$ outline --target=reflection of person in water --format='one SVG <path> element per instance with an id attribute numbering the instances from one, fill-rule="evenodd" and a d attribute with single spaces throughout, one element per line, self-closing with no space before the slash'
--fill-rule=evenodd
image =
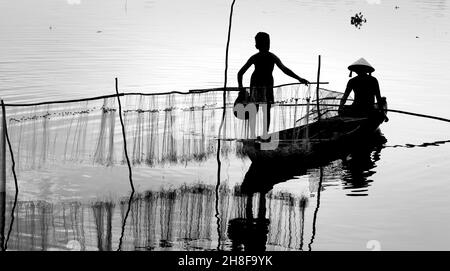
<path id="1" fill-rule="evenodd" d="M 250 96 L 254 103 L 255 101 L 257 108 L 259 103 L 267 106 L 264 111 L 264 105 L 263 108 L 264 119 L 263 128 L 264 137 L 266 137 L 270 124 L 270 110 L 271 106 L 274 102 L 273 86 L 274 82 L 272 74 L 273 70 L 275 64 L 287 75 L 296 79 L 303 84 L 308 84 L 309 82 L 297 75 L 284 65 L 278 57 L 269 51 L 270 47 L 270 38 L 268 34 L 260 31 L 255 37 L 255 47 L 260 51 L 254 55 L 251 56 L 238 73 L 238 84 L 239 88 L 243 88 L 242 79 L 244 74 L 252 64 L 255 68 L 250 81 Z M 255 121 L 251 121 L 250 127 L 253 138 L 255 135 Z"/>
<path id="2" fill-rule="evenodd" d="M 270 221 L 266 217 L 266 194 L 273 188 L 273 184 L 264 182 L 273 178 L 267 175 L 265 170 L 261 170 L 257 164 L 252 163 L 244 178 L 242 185 L 240 187 L 240 193 L 246 196 L 245 214 L 245 218 L 240 217 L 229 220 L 228 235 L 232 243 L 232 249 L 235 251 L 239 250 L 252 251 L 265 251 Z M 259 204 L 256 218 L 254 217 L 253 210 L 253 201 L 254 195 L 259 195 Z M 262 167 L 267 168 L 267 166 Z"/>
<path id="3" fill-rule="evenodd" d="M 343 166 L 344 174 L 342 179 L 343 183 L 343 188 L 352 190 L 346 195 L 353 196 L 368 196 L 368 188 L 372 180 L 368 179 L 375 173 L 374 168 L 376 167 L 376 163 L 380 160 L 380 154 L 387 140 L 379 130 L 366 141 L 371 143 L 370 144 L 362 145 L 352 151 L 346 159 L 343 159 Z"/>
<path id="4" fill-rule="evenodd" d="M 229 221 L 228 234 L 229 237 L 232 242 L 232 250 L 236 251 L 244 249 L 246 251 L 265 251 L 266 249 L 267 236 L 269 231 L 269 220 L 265 217 L 266 213 L 266 201 L 265 194 L 261 192 L 259 200 L 258 213 L 255 219 L 253 215 L 253 193 L 249 193 L 247 196 L 246 209 L 246 218 L 234 218 Z"/>
<path id="5" fill-rule="evenodd" d="M 352 72 L 356 72 L 357 76 L 349 80 L 343 96 L 341 100 L 339 109 L 340 115 L 363 117 L 365 117 L 378 111 L 375 105 L 375 97 L 377 101 L 377 104 L 383 106 L 385 101 L 381 96 L 378 80 L 370 74 L 376 70 L 363 58 L 362 58 L 357 61 L 348 67 L 351 77 Z M 346 101 L 352 91 L 354 92 L 354 100 L 351 106 L 345 106 Z"/>
<path id="6" fill-rule="evenodd" d="M 252 162 L 248 170 L 240 187 L 240 193 L 246 196 L 246 213 L 245 218 L 234 218 L 229 221 L 228 235 L 232 243 L 232 250 L 258 251 L 265 251 L 269 230 L 270 221 L 266 217 L 266 196 L 273 188 L 276 184 L 290 180 L 299 175 L 306 174 L 306 169 L 300 167 L 296 160 L 291 163 L 278 163 L 275 161 L 261 162 Z M 253 213 L 253 199 L 255 195 L 259 195 L 259 202 L 257 208 L 257 212 L 256 219 Z"/>

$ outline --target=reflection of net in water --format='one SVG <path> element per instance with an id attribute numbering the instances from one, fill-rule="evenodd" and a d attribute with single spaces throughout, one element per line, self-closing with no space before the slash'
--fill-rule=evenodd
<path id="1" fill-rule="evenodd" d="M 135 196 L 132 201 L 129 221 L 126 225 L 123 250 L 202 250 L 215 248 L 218 237 L 217 219 L 215 215 L 215 186 L 196 184 L 175 189 L 156 191 L 149 191 Z M 43 201 L 20 201 L 15 211 L 16 220 L 12 232 L 9 248 L 13 250 L 70 250 L 70 242 L 77 244 L 73 249 L 86 250 L 115 250 L 118 245 L 118 237 L 129 199 L 124 199 L 118 202 L 98 201 L 89 204 L 77 202 L 54 204 Z M 267 236 L 267 245 L 274 249 L 289 250 L 298 250 L 308 242 L 311 221 L 305 215 L 307 198 L 286 193 L 271 193 L 267 196 L 267 211 L 266 216 L 270 221 Z M 229 221 L 236 218 L 246 219 L 246 196 L 240 193 L 238 187 L 231 189 L 223 185 L 219 191 L 220 249 L 229 250 L 229 244 L 238 240 L 229 240 Z"/>
<path id="2" fill-rule="evenodd" d="M 27 106 L 23 105 L 6 105 L 7 124 L 18 168 L 35 168 L 56 162 L 83 162 L 106 165 L 113 165 L 125 161 L 117 107 L 117 96 L 84 101 Z M 123 113 L 129 155 L 133 165 L 143 164 L 150 165 L 169 162 L 186 162 L 192 160 L 202 160 L 216 152 L 218 132 L 223 110 L 222 89 L 193 91 L 187 94 L 176 93 L 159 95 L 128 94 L 122 97 Z M 274 88 L 275 103 L 272 109 L 272 118 L 270 132 L 282 130 L 306 123 L 306 118 L 310 122 L 314 121 L 317 117 L 315 92 L 302 85 L 290 85 Z M 234 140 L 248 138 L 248 122 L 234 118 L 233 105 L 238 93 L 234 88 L 227 91 L 225 124 L 221 137 L 226 140 L 222 146 L 223 155 L 235 150 L 238 146 Z M 326 118 L 335 114 L 335 107 L 326 105 L 336 105 L 339 101 L 340 93 L 320 89 L 321 116 Z M 257 134 L 262 134 L 262 114 L 258 113 L 256 129 Z M 306 98 L 311 94 L 309 106 Z"/>

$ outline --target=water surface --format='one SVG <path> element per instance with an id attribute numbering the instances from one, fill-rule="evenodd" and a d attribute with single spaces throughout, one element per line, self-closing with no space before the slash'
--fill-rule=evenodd
<path id="1" fill-rule="evenodd" d="M 0 1 L 0 96 L 8 103 L 17 103 L 87 97 L 114 93 L 114 78 L 118 77 L 121 92 L 151 92 L 222 87 L 226 37 L 230 0 L 110 1 L 19 0 L 15 1 Z M 258 233 L 267 231 L 265 250 L 367 250 L 366 243 L 371 240 L 379 241 L 383 250 L 448 250 L 450 215 L 448 208 L 450 143 L 450 128 L 446 123 L 390 113 L 390 121 L 382 125 L 381 130 L 387 142 L 354 160 L 338 160 L 324 166 L 319 205 L 317 200 L 320 169 L 309 169 L 275 185 L 271 194 L 267 194 L 266 217 L 270 224 L 256 223 Z M 449 1 L 293 1 L 236 1 L 229 55 L 229 86 L 236 86 L 236 72 L 255 51 L 253 37 L 259 31 L 270 32 L 272 49 L 288 67 L 303 77 L 315 82 L 318 55 L 322 56 L 321 81 L 329 82 L 327 88 L 343 91 L 348 79 L 348 66 L 360 57 L 366 58 L 376 69 L 374 75 L 379 79 L 382 93 L 392 108 L 450 118 L 447 72 L 450 68 L 450 56 L 447 52 L 450 44 Z M 137 191 L 125 227 L 122 249 L 180 250 L 239 249 L 246 241 L 229 234 L 229 224 L 240 230 L 239 223 L 249 219 L 246 213 L 247 199 L 234 190 L 235 185 L 241 184 L 251 164 L 249 160 L 230 155 L 222 158 L 221 182 L 227 184 L 220 195 L 219 228 L 215 214 L 217 163 L 214 158 L 180 164 L 168 164 L 151 167 L 142 165 L 133 167 Z M 126 167 L 120 164 L 112 167 L 72 163 L 61 163 L 54 166 L 21 171 L 19 175 L 20 193 L 9 248 L 22 250 L 37 249 L 70 249 L 68 242 L 75 239 L 75 248 L 94 250 L 118 249 L 130 191 Z M 350 24 L 350 18 L 360 11 L 367 20 L 359 29 Z M 276 84 L 293 82 L 277 70 L 274 74 Z M 8 179 L 8 192 L 12 200 L 13 182 Z M 253 210 L 256 217 L 259 199 L 255 195 Z M 250 75 L 246 74 L 244 80 L 248 84 Z"/>

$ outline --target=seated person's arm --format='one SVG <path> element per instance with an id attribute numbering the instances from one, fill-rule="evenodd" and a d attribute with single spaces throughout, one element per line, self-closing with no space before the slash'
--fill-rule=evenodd
<path id="1" fill-rule="evenodd" d="M 378 106 L 381 108 L 381 105 L 382 107 L 384 102 L 381 96 L 380 91 L 378 80 L 375 79 L 375 94 Z"/>
<path id="2" fill-rule="evenodd" d="M 339 110 L 342 110 L 351 92 L 352 88 L 350 82 L 350 80 L 347 84 L 343 97 L 341 99 L 340 103 Z"/>
<path id="3" fill-rule="evenodd" d="M 381 97 L 379 85 L 378 80 L 375 79 L 375 94 L 377 101 L 378 108 L 382 113 L 383 111 L 384 117 L 384 121 L 389 121 L 389 119 L 386 115 L 386 113 L 383 109 L 384 106 L 386 101 Z"/>

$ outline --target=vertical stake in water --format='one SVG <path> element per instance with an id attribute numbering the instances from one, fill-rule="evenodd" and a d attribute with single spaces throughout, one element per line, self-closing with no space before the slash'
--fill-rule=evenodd
<path id="1" fill-rule="evenodd" d="M 311 97 L 310 92 L 310 86 L 308 86 L 306 101 L 307 101 L 306 110 L 306 123 L 305 127 L 306 127 L 305 131 L 304 140 L 304 149 L 307 151 L 309 151 L 309 124 L 310 106 L 310 101 Z"/>
<path id="2" fill-rule="evenodd" d="M 0 196 L 0 236 L 1 240 L 0 241 L 1 249 L 4 250 L 5 238 L 6 208 L 6 137 L 5 132 L 6 124 L 5 119 L 2 112 L 1 124 L 0 145 L 1 150 L 0 157 Z M 3 105 L 3 99 L 2 102 Z"/>
<path id="3" fill-rule="evenodd" d="M 317 70 L 317 77 L 316 92 L 316 96 L 317 112 L 317 121 L 320 121 L 320 111 L 319 94 L 319 90 L 320 74 L 320 54 L 319 56 L 319 66 Z"/>
<path id="4" fill-rule="evenodd" d="M 321 55 L 319 55 L 318 58 L 318 71 L 317 76 L 316 93 L 316 101 L 317 109 L 318 121 L 320 121 L 321 117 L 320 109 L 319 96 L 319 86 L 320 78 L 321 60 Z"/>
<path id="5" fill-rule="evenodd" d="M 220 250 L 222 236 L 221 235 L 220 227 L 219 206 L 219 194 L 220 182 L 221 174 L 220 176 L 221 168 L 220 154 L 221 146 L 221 135 L 222 131 L 226 118 L 226 91 L 227 83 L 228 61 L 228 56 L 230 40 L 232 24 L 232 17 L 234 8 L 235 0 L 233 0 L 231 6 L 229 18 L 229 22 L 227 39 L 225 55 L 225 66 L 224 77 L 223 102 L 223 110 L 221 122 L 219 127 L 218 136 L 217 152 L 216 159 L 218 164 L 217 177 L 217 182 L 215 192 L 216 196 L 215 209 L 216 213 L 215 217 L 217 218 L 217 227 L 218 239 L 217 250 Z M 223 131 L 223 135 L 227 135 L 225 129 Z M 225 138 L 225 136 L 222 137 Z"/>
<path id="6" fill-rule="evenodd" d="M 121 96 L 118 89 L 118 80 L 119 79 L 115 78 L 115 86 L 116 94 L 118 105 L 118 111 L 121 127 L 124 147 L 124 151 L 128 168 L 129 176 L 129 180 L 131 188 L 131 192 L 130 197 L 128 203 L 128 207 L 123 220 L 122 227 L 121 235 L 120 235 L 118 247 L 117 251 L 121 251 L 122 247 L 123 239 L 125 231 L 125 228 L 130 211 L 133 198 L 135 191 L 135 190 L 132 177 L 132 170 L 130 160 L 128 154 L 127 148 L 126 133 L 123 119 L 122 114 L 122 108 L 121 104 L 120 97 Z"/>

